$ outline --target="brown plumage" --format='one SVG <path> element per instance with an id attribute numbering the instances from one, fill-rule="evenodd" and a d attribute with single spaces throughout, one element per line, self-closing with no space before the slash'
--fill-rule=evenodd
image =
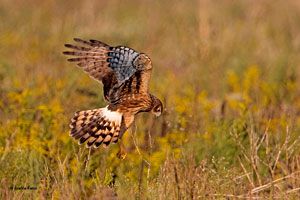
<path id="1" fill-rule="evenodd" d="M 140 53 L 130 48 L 123 46 L 112 47 L 100 41 L 94 40 L 85 41 L 81 39 L 76 38 L 73 40 L 81 45 L 66 44 L 64 46 L 72 50 L 63 52 L 66 55 L 74 56 L 67 61 L 74 62 L 90 76 L 103 84 L 104 99 L 108 102 L 108 106 L 102 108 L 77 112 L 71 120 L 70 126 L 71 130 L 70 135 L 79 141 L 79 144 L 86 142 L 88 147 L 93 146 L 97 148 L 102 144 L 105 147 L 112 143 L 116 143 L 133 122 L 136 114 L 140 112 L 151 112 L 157 116 L 161 114 L 163 107 L 161 101 L 156 97 L 149 93 L 149 84 L 152 68 L 152 64 L 150 59 L 146 54 Z"/>

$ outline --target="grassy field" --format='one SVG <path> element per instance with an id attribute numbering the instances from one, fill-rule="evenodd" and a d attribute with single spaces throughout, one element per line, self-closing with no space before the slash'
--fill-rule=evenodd
<path id="1" fill-rule="evenodd" d="M 182 1 L 119 0 L 101 1 L 63 1 L 53 0 L 43 1 L 1 0 L 0 7 L 0 184 L 0 199 L 246 199 L 300 199 L 300 4 L 297 0 L 277 1 L 268 0 L 252 1 L 225 0 L 217 1 L 200 0 Z M 126 159 L 120 160 L 116 157 L 117 145 L 91 151 L 83 146 L 79 146 L 69 135 L 69 120 L 75 111 L 103 107 L 102 86 L 67 61 L 61 53 L 64 49 L 63 43 L 71 43 L 73 37 L 98 39 L 112 45 L 127 45 L 150 56 L 154 66 L 151 84 L 151 92 L 163 100 L 166 109 L 162 117 L 156 119 L 149 114 L 140 114 L 132 128 L 125 133 L 124 142 L 128 153 Z"/>

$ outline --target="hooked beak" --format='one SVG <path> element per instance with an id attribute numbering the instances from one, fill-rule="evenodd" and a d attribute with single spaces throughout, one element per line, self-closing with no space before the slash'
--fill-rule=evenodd
<path id="1" fill-rule="evenodd" d="M 161 114 L 161 112 L 156 112 L 153 114 L 157 117 L 159 117 Z"/>

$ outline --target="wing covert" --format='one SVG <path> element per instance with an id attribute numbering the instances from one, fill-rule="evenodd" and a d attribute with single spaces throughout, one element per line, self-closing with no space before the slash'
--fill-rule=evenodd
<path id="1" fill-rule="evenodd" d="M 137 70 L 133 63 L 136 58 L 138 57 L 139 53 L 132 49 L 127 47 L 121 46 L 117 46 L 119 47 L 112 47 L 110 52 L 108 54 L 108 60 L 110 68 L 111 68 L 116 72 L 116 76 L 119 82 L 122 83 L 130 78 Z"/>

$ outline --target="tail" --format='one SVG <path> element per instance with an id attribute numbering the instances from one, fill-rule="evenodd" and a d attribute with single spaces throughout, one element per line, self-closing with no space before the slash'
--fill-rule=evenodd
<path id="1" fill-rule="evenodd" d="M 107 106 L 104 108 L 96 109 L 76 112 L 75 115 L 71 120 L 70 126 L 71 130 L 70 135 L 77 140 L 79 140 L 79 145 L 87 141 L 87 147 L 93 146 L 97 149 L 102 143 L 105 148 L 111 143 L 117 143 L 120 133 L 120 129 L 122 118 L 122 113 L 115 111 L 110 111 Z"/>

